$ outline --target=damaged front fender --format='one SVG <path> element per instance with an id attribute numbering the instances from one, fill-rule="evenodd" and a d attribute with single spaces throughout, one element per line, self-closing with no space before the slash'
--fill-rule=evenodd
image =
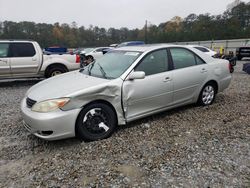
<path id="1" fill-rule="evenodd" d="M 117 117 L 118 123 L 119 125 L 124 124 L 126 124 L 124 113 L 122 106 L 122 102 L 121 95 L 122 92 L 121 89 L 123 81 L 122 79 L 111 80 L 110 82 L 87 88 L 81 91 L 78 91 L 74 93 L 69 96 L 71 99 L 69 103 L 62 108 L 62 110 L 69 110 L 77 108 L 83 108 L 87 105 L 94 102 L 100 102 L 104 101 L 110 104 L 115 109 Z"/>

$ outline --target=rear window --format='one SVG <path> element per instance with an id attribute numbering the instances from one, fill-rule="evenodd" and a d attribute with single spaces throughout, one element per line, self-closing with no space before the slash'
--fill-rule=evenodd
<path id="1" fill-rule="evenodd" d="M 10 57 L 33 57 L 36 53 L 34 47 L 32 43 L 10 43 Z"/>
<path id="2" fill-rule="evenodd" d="M 193 47 L 201 51 L 202 52 L 209 52 L 209 50 L 205 48 L 201 47 Z"/>

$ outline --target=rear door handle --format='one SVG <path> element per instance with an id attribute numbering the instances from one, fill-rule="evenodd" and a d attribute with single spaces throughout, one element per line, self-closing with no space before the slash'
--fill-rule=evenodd
<path id="1" fill-rule="evenodd" d="M 3 62 L 7 63 L 9 61 L 0 59 L 1 62 Z"/>
<path id="2" fill-rule="evenodd" d="M 204 73 L 208 71 L 204 68 L 202 68 L 201 71 L 201 73 Z"/>
<path id="3" fill-rule="evenodd" d="M 170 77 L 166 77 L 164 80 L 164 82 L 170 82 L 171 80 L 171 78 Z"/>

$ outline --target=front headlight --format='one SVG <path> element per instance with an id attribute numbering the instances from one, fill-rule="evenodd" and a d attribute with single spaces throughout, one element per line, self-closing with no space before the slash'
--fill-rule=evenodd
<path id="1" fill-rule="evenodd" d="M 46 112 L 50 112 L 62 107 L 67 104 L 70 100 L 70 98 L 59 98 L 61 99 L 56 99 L 48 100 L 37 103 L 33 106 L 31 110 L 36 112 L 40 112 L 44 113 Z"/>

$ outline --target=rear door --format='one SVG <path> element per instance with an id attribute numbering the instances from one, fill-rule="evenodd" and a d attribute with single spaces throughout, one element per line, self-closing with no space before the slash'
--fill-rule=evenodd
<path id="1" fill-rule="evenodd" d="M 173 71 L 173 79 L 174 87 L 173 91 L 174 101 L 174 105 L 182 104 L 187 103 L 193 102 L 198 91 L 207 78 L 208 74 L 208 70 L 207 65 L 204 61 L 193 52 L 190 50 L 184 48 L 176 47 L 174 48 L 170 48 L 170 52 L 174 70 Z"/>
<path id="2" fill-rule="evenodd" d="M 0 43 L 0 77 L 9 77 L 11 76 L 10 67 L 10 63 L 8 55 L 9 49 L 9 43 Z"/>
<path id="3" fill-rule="evenodd" d="M 40 63 L 39 55 L 36 51 L 32 43 L 26 42 L 17 42 L 15 43 L 10 43 L 10 62 L 11 72 L 13 76 L 16 76 L 21 75 L 28 76 L 37 73 L 37 71 L 39 68 L 39 61 Z"/>

